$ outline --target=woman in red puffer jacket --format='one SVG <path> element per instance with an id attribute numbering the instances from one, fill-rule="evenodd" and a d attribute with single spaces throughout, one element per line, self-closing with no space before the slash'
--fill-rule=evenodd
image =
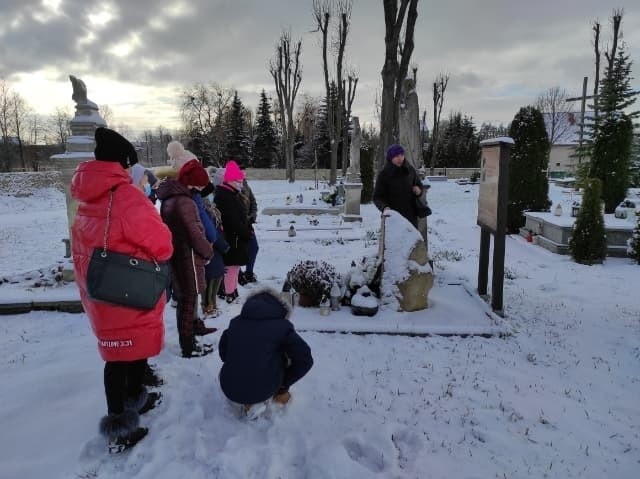
<path id="1" fill-rule="evenodd" d="M 161 262 L 169 260 L 173 251 L 170 232 L 141 190 L 132 184 L 127 168 L 138 161 L 133 147 L 126 139 L 114 131 L 99 127 L 95 134 L 95 161 L 87 161 L 78 166 L 72 179 L 71 194 L 78 202 L 78 209 L 72 228 L 72 247 L 75 275 L 83 306 L 98 341 L 98 349 L 105 362 L 104 379 L 108 413 L 101 421 L 100 430 L 109 440 L 110 452 L 119 452 L 132 446 L 146 435 L 147 429 L 138 427 L 139 414 L 153 407 L 159 397 L 159 393 L 148 394 L 142 383 L 147 358 L 157 355 L 161 350 L 164 338 L 163 315 L 166 299 L 163 294 L 153 309 L 141 310 L 93 300 L 87 295 L 86 280 L 88 267 L 94 248 L 103 247 L 110 193 L 113 192 L 107 243 L 107 249 L 145 259 Z"/>

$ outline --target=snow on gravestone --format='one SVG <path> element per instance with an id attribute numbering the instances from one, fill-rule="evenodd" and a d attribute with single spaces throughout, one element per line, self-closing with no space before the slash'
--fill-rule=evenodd
<path id="1" fill-rule="evenodd" d="M 397 303 L 398 309 L 405 311 L 414 311 L 428 308 L 428 294 L 433 285 L 433 271 L 428 262 L 428 256 L 425 243 L 420 233 L 401 215 L 392 209 L 385 221 L 384 248 L 384 264 L 381 288 L 382 302 L 386 304 Z"/>

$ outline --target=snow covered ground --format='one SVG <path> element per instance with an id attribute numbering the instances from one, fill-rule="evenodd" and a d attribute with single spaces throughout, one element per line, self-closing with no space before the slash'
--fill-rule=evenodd
<path id="1" fill-rule="evenodd" d="M 293 400 L 285 409 L 271 409 L 266 417 L 247 423 L 225 400 L 216 381 L 221 362 L 216 355 L 187 360 L 179 357 L 173 308 L 166 308 L 166 348 L 153 362 L 165 380 L 163 405 L 142 417 L 150 435 L 131 451 L 118 457 L 108 456 L 96 429 L 99 418 L 105 411 L 101 361 L 84 315 L 43 312 L 0 317 L 0 478 L 52 478 L 318 478 L 637 478 L 640 470 L 640 302 L 638 298 L 639 267 L 625 258 L 610 258 L 602 265 L 585 267 L 512 236 L 506 245 L 505 313 L 516 334 L 505 338 L 459 337 L 412 338 L 403 336 L 302 333 L 312 348 L 315 364 L 309 375 L 292 388 Z M 0 195 L 0 278 L 53 265 L 65 252 L 60 240 L 66 236 L 64 197 L 52 188 L 21 197 Z M 438 182 L 430 189 L 430 251 L 438 278 L 476 283 L 479 231 L 476 225 L 477 186 Z M 286 242 L 286 233 L 272 232 L 277 217 L 259 217 L 260 252 L 256 272 L 262 282 L 276 285 L 298 259 L 324 259 L 344 271 L 353 260 L 377 250 L 368 232 L 378 229 L 378 213 L 372 205 L 363 206 L 364 222 L 347 233 Z M 253 181 L 260 208 L 281 203 L 286 195 L 304 193 L 306 203 L 317 193 L 306 190 L 312 182 Z M 553 203 L 571 204 L 571 191 L 551 187 Z M 241 305 L 224 306 L 225 315 L 208 323 L 222 328 Z M 301 225 L 307 217 L 280 216 L 283 225 L 294 219 Z M 320 216 L 321 223 L 336 220 Z"/>

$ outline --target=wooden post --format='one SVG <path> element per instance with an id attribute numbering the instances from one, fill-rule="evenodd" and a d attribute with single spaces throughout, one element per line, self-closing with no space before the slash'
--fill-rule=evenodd
<path id="1" fill-rule="evenodd" d="M 495 138 L 481 142 L 482 152 L 482 165 L 478 203 L 478 215 L 477 224 L 481 227 L 480 250 L 478 276 L 478 293 L 485 296 L 487 292 L 490 234 L 494 235 L 493 267 L 491 293 L 491 305 L 493 310 L 503 316 L 503 298 L 504 264 L 508 197 L 508 166 L 513 139 L 509 138 Z"/>
<path id="2" fill-rule="evenodd" d="M 478 286 L 477 290 L 480 295 L 487 295 L 488 275 L 489 258 L 490 244 L 490 231 L 485 228 L 481 228 L 481 230 L 479 260 L 478 281 Z"/>

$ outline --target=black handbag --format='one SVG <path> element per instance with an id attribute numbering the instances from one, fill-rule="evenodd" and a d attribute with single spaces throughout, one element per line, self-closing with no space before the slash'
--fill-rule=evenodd
<path id="1" fill-rule="evenodd" d="M 416 215 L 420 218 L 424 218 L 432 214 L 432 212 L 425 199 L 422 195 L 415 197 L 415 203 Z"/>
<path id="2" fill-rule="evenodd" d="M 166 288 L 169 274 L 169 267 L 167 262 L 148 261 L 128 255 L 108 250 L 107 245 L 110 218 L 113 196 L 113 189 L 110 195 L 103 247 L 94 249 L 88 268 L 86 284 L 88 295 L 92 300 L 104 302 L 136 309 L 147 310 L 154 308 Z"/>

